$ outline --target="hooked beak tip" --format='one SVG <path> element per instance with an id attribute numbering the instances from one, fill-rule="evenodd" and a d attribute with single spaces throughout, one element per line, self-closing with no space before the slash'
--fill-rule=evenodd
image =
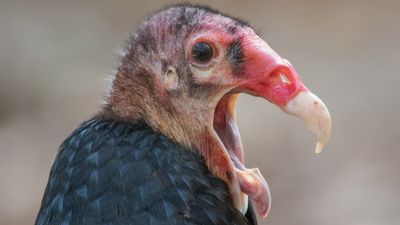
<path id="1" fill-rule="evenodd" d="M 316 155 L 317 154 L 321 153 L 324 147 L 324 144 L 320 143 L 322 142 L 317 142 L 315 150 Z"/>
<path id="2" fill-rule="evenodd" d="M 298 117 L 304 122 L 306 126 L 313 134 L 317 136 L 318 140 L 317 145 L 316 143 L 315 153 L 320 153 L 328 142 L 330 138 L 331 130 L 332 123 L 330 114 L 326 106 L 322 101 L 322 100 L 312 93 L 308 91 L 301 91 L 291 100 L 287 104 L 283 109 L 287 113 Z"/>

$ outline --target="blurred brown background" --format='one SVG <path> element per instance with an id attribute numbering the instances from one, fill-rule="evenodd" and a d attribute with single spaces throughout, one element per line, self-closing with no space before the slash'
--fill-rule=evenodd
<path id="1" fill-rule="evenodd" d="M 239 105 L 239 123 L 246 153 L 248 166 L 260 168 L 270 184 L 273 199 L 272 210 L 269 218 L 260 220 L 260 224 L 280 224 L 367 225 L 400 224 L 400 90 L 400 4 L 395 1 L 305 1 L 214 1 L 202 2 L 223 11 L 245 19 L 264 34 L 264 38 L 277 52 L 291 61 L 296 67 L 306 85 L 324 100 L 331 112 L 334 124 L 332 140 L 321 155 L 313 154 L 314 138 L 297 119 L 291 118 L 272 105 L 253 97 L 242 96 Z M 105 85 L 104 76 L 112 73 L 115 63 L 115 49 L 122 46 L 128 35 L 144 16 L 170 3 L 158 1 L 98 1 L 94 2 L 74 1 L 0 1 L 0 224 L 11 225 L 33 224 L 45 186 L 52 161 L 58 146 L 69 133 L 82 121 L 94 114 L 99 106 Z"/>

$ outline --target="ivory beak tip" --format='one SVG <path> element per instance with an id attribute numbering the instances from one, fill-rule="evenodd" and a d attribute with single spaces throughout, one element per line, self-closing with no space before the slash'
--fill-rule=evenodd
<path id="1" fill-rule="evenodd" d="M 332 123 L 330 114 L 326 106 L 320 98 L 308 91 L 304 92 L 301 92 L 290 101 L 283 110 L 288 113 L 295 116 L 299 117 L 304 122 L 306 126 L 318 139 L 315 150 L 315 153 L 321 153 L 330 138 L 331 130 Z"/>
<path id="2" fill-rule="evenodd" d="M 316 144 L 315 153 L 318 154 L 322 152 L 324 146 L 319 142 Z"/>

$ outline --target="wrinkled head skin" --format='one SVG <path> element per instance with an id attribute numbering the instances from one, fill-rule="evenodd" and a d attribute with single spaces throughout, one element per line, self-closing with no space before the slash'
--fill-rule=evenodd
<path id="1" fill-rule="evenodd" d="M 180 144 L 201 154 L 211 172 L 226 182 L 236 207 L 243 213 L 247 210 L 247 197 L 251 198 L 260 216 L 268 215 L 271 202 L 269 188 L 258 169 L 247 169 L 244 165 L 244 154 L 239 132 L 236 123 L 236 103 L 240 92 L 263 98 L 276 105 L 289 114 L 300 117 L 311 131 L 316 134 L 319 140 L 316 151 L 320 152 L 329 138 L 331 126 L 329 113 L 323 102 L 305 87 L 291 64 L 276 53 L 259 37 L 247 23 L 205 7 L 185 5 L 178 5 L 163 10 L 149 17 L 130 39 L 129 44 L 115 75 L 112 86 L 103 111 L 104 115 L 132 122 L 144 121 L 156 131 L 163 133 Z"/>

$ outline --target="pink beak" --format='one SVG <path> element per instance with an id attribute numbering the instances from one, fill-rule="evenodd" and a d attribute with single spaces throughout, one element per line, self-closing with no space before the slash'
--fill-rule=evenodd
<path id="1" fill-rule="evenodd" d="M 262 97 L 275 104 L 280 107 L 283 111 L 289 114 L 300 118 L 305 124 L 308 129 L 317 136 L 318 141 L 316 147 L 315 152 L 319 154 L 329 140 L 331 132 L 331 119 L 330 114 L 326 106 L 322 100 L 308 90 L 302 82 L 294 68 L 289 61 L 282 58 L 274 51 L 258 36 L 254 35 L 245 41 L 245 56 L 249 63 L 245 70 L 246 82 L 239 88 L 243 91 L 253 95 Z"/>

